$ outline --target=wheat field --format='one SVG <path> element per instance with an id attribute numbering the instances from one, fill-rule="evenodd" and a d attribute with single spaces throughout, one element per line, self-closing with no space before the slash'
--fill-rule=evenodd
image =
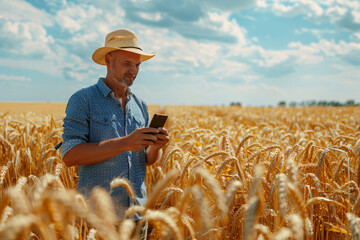
<path id="1" fill-rule="evenodd" d="M 279 108 L 186 106 L 166 106 L 162 109 L 157 106 L 150 106 L 150 114 L 157 112 L 167 113 L 169 117 L 166 127 L 170 135 L 170 141 L 161 160 L 147 168 L 146 182 L 148 193 L 148 200 L 144 206 L 132 206 L 126 212 L 126 219 L 117 220 L 108 194 L 101 189 L 94 189 L 89 200 L 76 192 L 77 176 L 77 167 L 66 167 L 61 158 L 61 154 L 53 148 L 61 139 L 62 130 L 63 106 L 56 112 L 4 111 L 0 106 L 0 239 L 138 239 L 141 226 L 147 221 L 152 228 L 147 239 L 359 239 L 360 183 L 360 107 L 325 107 Z M 111 184 L 111 188 L 124 187 L 133 196 L 131 185 L 126 179 L 116 178 Z M 137 212 L 142 214 L 143 219 L 137 224 L 129 218 Z"/>

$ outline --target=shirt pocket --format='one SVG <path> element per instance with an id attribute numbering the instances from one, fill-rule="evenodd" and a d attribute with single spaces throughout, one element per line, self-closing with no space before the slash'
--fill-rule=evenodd
<path id="1" fill-rule="evenodd" d="M 106 140 L 113 138 L 118 137 L 117 134 L 115 122 L 112 118 L 112 117 L 107 115 L 101 114 L 91 115 L 91 122 L 92 122 L 91 126 L 91 130 L 90 134 L 91 142 L 98 142 Z"/>
<path id="2" fill-rule="evenodd" d="M 102 115 L 98 114 L 100 115 L 93 115 L 92 118 L 93 122 L 97 124 L 102 124 L 106 126 L 106 125 L 110 125 L 112 121 L 112 119 L 108 116 L 101 114 Z"/>
<path id="3" fill-rule="evenodd" d="M 145 126 L 145 120 L 142 114 L 138 112 L 135 112 L 133 116 L 132 115 L 133 121 L 135 124 L 135 129 L 140 128 L 146 127 Z"/>

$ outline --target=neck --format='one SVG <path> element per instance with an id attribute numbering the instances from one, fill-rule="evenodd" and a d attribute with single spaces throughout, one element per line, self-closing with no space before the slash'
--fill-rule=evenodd
<path id="1" fill-rule="evenodd" d="M 124 86 L 118 83 L 116 83 L 116 80 L 111 80 L 109 76 L 107 76 L 104 81 L 109 88 L 113 91 L 116 98 L 126 98 L 126 95 L 128 88 L 127 86 Z"/>

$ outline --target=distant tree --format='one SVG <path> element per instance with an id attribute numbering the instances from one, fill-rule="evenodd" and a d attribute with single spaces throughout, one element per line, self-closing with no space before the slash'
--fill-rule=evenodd
<path id="1" fill-rule="evenodd" d="M 231 101 L 230 106 L 236 106 L 241 107 L 242 106 L 241 102 L 232 102 Z"/>
<path id="2" fill-rule="evenodd" d="M 323 100 L 319 100 L 321 101 L 318 101 L 317 106 L 326 106 L 329 104 L 325 101 Z"/>
<path id="3" fill-rule="evenodd" d="M 329 102 L 329 106 L 341 106 L 344 104 L 342 104 L 338 101 L 333 101 L 335 100 Z"/>
<path id="4" fill-rule="evenodd" d="M 297 105 L 298 104 L 294 101 L 290 102 L 289 106 L 292 107 L 296 107 Z"/>
<path id="5" fill-rule="evenodd" d="M 312 100 L 308 101 L 308 106 L 316 106 L 316 101 L 315 100 Z"/>
<path id="6" fill-rule="evenodd" d="M 286 101 L 283 100 L 279 102 L 278 105 L 280 107 L 285 107 L 286 105 Z"/>
<path id="7" fill-rule="evenodd" d="M 354 100 L 347 100 L 345 104 L 347 106 L 355 106 L 356 104 Z"/>

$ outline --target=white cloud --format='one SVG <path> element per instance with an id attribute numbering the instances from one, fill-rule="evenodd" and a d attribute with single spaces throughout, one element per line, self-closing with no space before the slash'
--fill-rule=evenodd
<path id="1" fill-rule="evenodd" d="M 253 0 L 240 0 L 242 1 L 236 0 L 227 0 L 226 2 L 217 0 L 206 0 L 208 1 L 203 1 L 202 4 L 206 9 L 210 10 L 214 10 L 233 11 L 240 10 L 255 6 L 257 2 Z M 197 0 L 192 0 L 195 4 L 199 4 L 201 2 Z M 261 5 L 263 1 L 260 1 L 260 5 Z"/>
<path id="2" fill-rule="evenodd" d="M 0 47 L 5 48 L 7 51 L 23 55 L 33 54 L 36 55 L 51 55 L 52 51 L 50 45 L 54 43 L 53 37 L 48 35 L 47 32 L 42 25 L 36 23 L 30 22 L 19 22 L 8 20 L 2 21 L 2 25 L 0 21 L 0 28 L 1 34 L 0 39 L 2 43 Z"/>
<path id="3" fill-rule="evenodd" d="M 245 74 L 246 81 L 250 81 L 254 79 L 250 77 L 246 77 L 247 71 L 250 67 L 245 64 L 240 62 L 232 61 L 225 59 L 219 59 L 219 64 L 216 64 L 211 71 L 211 74 L 222 80 L 225 80 L 229 78 L 233 78 L 235 77 L 239 79 L 243 79 L 244 77 L 243 75 Z"/>
<path id="4" fill-rule="evenodd" d="M 81 30 L 91 26 L 90 30 L 95 30 L 93 24 L 95 19 L 103 14 L 103 11 L 94 7 L 93 5 L 76 5 L 72 3 L 65 8 L 57 11 L 55 18 L 58 24 L 62 29 L 70 32 L 71 33 L 75 33 Z"/>
<path id="5" fill-rule="evenodd" d="M 185 70 L 185 71 L 202 66 L 209 67 L 216 63 L 221 56 L 222 47 L 215 43 L 201 43 L 191 39 L 187 39 L 180 35 L 174 33 L 170 34 L 167 30 L 158 29 L 157 31 L 151 31 L 143 26 L 137 34 L 142 48 L 147 51 L 156 51 L 157 54 L 154 60 L 159 66 L 158 70 L 163 70 L 167 71 L 171 69 L 172 71 L 176 70 L 180 71 Z"/>
<path id="6" fill-rule="evenodd" d="M 0 81 L 9 81 L 26 82 L 30 82 L 32 81 L 31 78 L 23 76 L 7 75 L 4 74 L 0 75 Z"/>
<path id="7" fill-rule="evenodd" d="M 237 38 L 238 44 L 243 45 L 247 43 L 245 35 L 246 34 L 246 30 L 238 25 L 238 24 L 235 19 L 230 20 L 230 13 L 209 12 L 208 15 L 210 22 L 211 23 L 206 23 L 207 25 L 212 26 L 213 26 L 215 31 L 219 31 L 223 33 L 235 36 Z"/>
<path id="8" fill-rule="evenodd" d="M 300 35 L 305 33 L 309 33 L 313 35 L 317 38 L 320 39 L 324 36 L 323 35 L 329 34 L 334 35 L 336 34 L 335 30 L 324 29 L 306 28 L 302 28 L 300 29 L 296 29 L 294 33 Z"/>
<path id="9" fill-rule="evenodd" d="M 360 65 L 360 59 L 357 57 L 360 53 L 360 43 L 340 41 L 338 42 L 322 39 L 316 43 L 312 43 L 309 45 L 304 45 L 298 42 L 293 42 L 289 44 L 289 48 L 293 49 L 293 54 L 297 56 L 299 61 L 304 64 L 313 64 L 320 63 L 323 59 L 328 58 L 332 58 L 335 60 L 346 61 L 354 65 Z"/>
<path id="10" fill-rule="evenodd" d="M 334 6 L 329 8 L 325 12 L 327 16 L 334 21 L 340 20 L 346 13 L 348 10 L 346 8 L 338 6 Z"/>
<path id="11" fill-rule="evenodd" d="M 356 23 L 360 23 L 360 11 L 352 10 L 354 11 L 351 11 L 352 14 L 354 18 L 354 20 Z"/>
<path id="12" fill-rule="evenodd" d="M 266 90 L 273 92 L 276 92 L 282 94 L 286 93 L 284 91 L 284 90 L 276 86 L 272 86 L 267 84 L 261 83 L 260 82 L 259 86 Z"/>
<path id="13" fill-rule="evenodd" d="M 139 14 L 142 18 L 152 21 L 159 21 L 163 19 L 160 12 L 152 13 L 140 12 Z"/>
<path id="14" fill-rule="evenodd" d="M 354 33 L 353 36 L 357 38 L 357 40 L 360 40 L 360 33 Z"/>
<path id="15" fill-rule="evenodd" d="M 67 0 L 45 0 L 46 4 L 50 7 L 57 9 L 67 5 Z"/>
<path id="16" fill-rule="evenodd" d="M 61 71 L 59 70 L 60 66 L 54 65 L 54 63 L 47 60 L 31 59 L 23 60 L 25 59 L 22 59 L 0 58 L 0 66 L 6 67 L 8 68 L 12 68 L 16 70 L 18 69 L 35 70 L 35 71 L 47 74 L 52 77 L 61 75 Z"/>
<path id="17" fill-rule="evenodd" d="M 53 22 L 51 16 L 46 12 L 37 8 L 25 1 L 19 0 L 0 0 L 0 20 L 5 19 L 17 22 L 19 21 L 24 22 L 31 22 L 40 25 L 48 26 L 52 26 Z"/>
<path id="18" fill-rule="evenodd" d="M 277 15 L 282 16 L 290 17 L 300 15 L 304 15 L 311 19 L 315 21 L 329 21 L 336 24 L 340 27 L 352 31 L 360 31 L 360 2 L 357 0 L 339 0 L 335 1 L 329 0 L 330 1 L 322 0 L 324 1 L 306 0 L 275 0 L 271 6 L 272 11 Z"/>
<path id="19" fill-rule="evenodd" d="M 289 1 L 279 0 L 275 0 L 272 9 L 275 13 L 276 14 L 283 16 L 294 16 L 302 14 L 306 15 L 309 17 L 317 17 L 322 16 L 323 12 L 323 10 L 315 1 L 309 0 L 297 0 Z"/>
<path id="20" fill-rule="evenodd" d="M 256 0 L 256 3 L 257 7 L 264 8 L 265 8 L 269 5 L 267 5 L 267 0 Z"/>

